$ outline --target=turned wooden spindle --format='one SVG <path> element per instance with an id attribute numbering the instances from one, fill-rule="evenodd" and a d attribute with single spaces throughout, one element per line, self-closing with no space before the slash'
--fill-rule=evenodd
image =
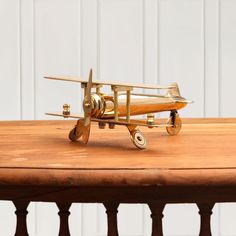
<path id="1" fill-rule="evenodd" d="M 70 213 L 69 208 L 70 210 L 71 203 L 57 203 L 57 205 L 59 209 L 58 216 L 59 214 L 60 219 L 60 223 L 59 236 L 70 236 L 69 223 L 68 221 Z"/>
<path id="2" fill-rule="evenodd" d="M 163 216 L 163 212 L 165 205 L 164 203 L 154 202 L 156 203 L 150 203 L 148 204 L 151 211 L 152 225 L 152 236 L 163 236 L 162 220 Z"/>
<path id="3" fill-rule="evenodd" d="M 214 207 L 214 203 L 207 204 L 203 204 L 199 203 L 197 205 L 199 209 L 199 213 L 201 217 L 200 230 L 199 236 L 211 236 L 211 220 L 212 208 Z"/>
<path id="4" fill-rule="evenodd" d="M 27 208 L 29 204 L 29 202 L 27 201 L 15 201 L 13 202 L 16 208 L 16 209 L 15 213 L 17 218 L 16 229 L 15 236 L 28 236 L 27 225 L 26 218 L 28 213 Z"/>
<path id="5" fill-rule="evenodd" d="M 108 228 L 108 236 L 118 236 L 119 234 L 118 235 L 117 218 L 118 208 L 119 204 L 117 203 L 104 203 L 104 205 L 106 209 L 107 216 Z"/>

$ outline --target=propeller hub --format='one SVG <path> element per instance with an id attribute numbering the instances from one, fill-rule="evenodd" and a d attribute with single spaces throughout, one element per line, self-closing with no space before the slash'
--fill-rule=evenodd
<path id="1" fill-rule="evenodd" d="M 90 108 L 91 106 L 92 105 L 88 102 L 87 102 L 83 105 L 87 108 Z"/>
<path id="2" fill-rule="evenodd" d="M 102 95 L 94 94 L 92 94 L 91 97 L 90 101 L 86 98 L 84 99 L 83 104 L 83 108 L 85 113 L 90 116 L 98 118 L 101 117 L 105 110 L 105 101 Z"/>

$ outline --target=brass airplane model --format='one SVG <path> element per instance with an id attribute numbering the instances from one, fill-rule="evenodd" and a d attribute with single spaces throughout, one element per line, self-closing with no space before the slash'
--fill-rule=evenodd
<path id="1" fill-rule="evenodd" d="M 143 150 L 146 146 L 146 138 L 138 128 L 137 130 L 137 126 L 145 126 L 151 128 L 156 127 L 165 126 L 167 131 L 171 135 L 177 135 L 181 129 L 182 123 L 177 111 L 192 102 L 180 96 L 178 85 L 174 83 L 169 86 L 138 84 L 120 83 L 101 81 L 92 81 L 92 70 L 90 70 L 88 81 L 80 79 L 65 77 L 44 77 L 48 79 L 76 82 L 81 83 L 81 86 L 84 90 L 83 108 L 84 114 L 81 115 L 71 114 L 69 104 L 63 104 L 63 111 L 60 113 L 45 113 L 48 115 L 57 116 L 61 116 L 65 118 L 74 118 L 78 119 L 77 123 L 73 129 L 69 132 L 69 139 L 72 141 L 76 141 L 81 137 L 83 143 L 87 143 L 89 139 L 91 122 L 98 122 L 99 128 L 104 129 L 107 123 L 112 130 L 116 125 L 125 125 L 130 133 L 132 142 L 138 148 Z M 132 93 L 133 88 L 154 89 L 166 89 L 167 91 L 166 95 L 143 94 L 137 93 Z M 153 113 L 161 112 L 163 111 L 170 111 L 170 116 L 166 124 L 156 124 Z M 101 89 L 104 85 L 110 86 L 113 93 L 113 95 L 102 94 Z M 130 116 L 147 114 L 147 121 L 133 119 Z M 95 88 L 94 92 L 91 91 Z"/>

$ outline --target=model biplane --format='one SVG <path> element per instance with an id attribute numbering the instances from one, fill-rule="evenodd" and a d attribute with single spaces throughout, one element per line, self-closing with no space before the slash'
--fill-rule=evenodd
<path id="1" fill-rule="evenodd" d="M 146 146 L 146 138 L 139 129 L 136 128 L 139 126 L 145 126 L 151 128 L 156 127 L 165 126 L 167 131 L 171 135 L 175 135 L 179 133 L 182 123 L 177 111 L 191 102 L 182 97 L 181 97 L 178 86 L 175 82 L 169 86 L 138 84 L 121 83 L 101 81 L 92 81 L 92 70 L 90 70 L 89 79 L 84 80 L 66 77 L 44 77 L 49 79 L 76 82 L 81 83 L 81 86 L 84 90 L 83 108 L 84 114 L 81 115 L 71 114 L 69 105 L 65 104 L 63 106 L 63 111 L 59 113 L 45 113 L 48 115 L 57 116 L 61 116 L 65 118 L 74 118 L 78 119 L 77 123 L 73 129 L 69 132 L 69 138 L 71 141 L 75 141 L 81 138 L 83 143 L 87 143 L 89 139 L 91 122 L 97 122 L 100 129 L 104 129 L 107 123 L 112 130 L 117 125 L 125 125 L 130 133 L 132 141 L 137 148 L 144 149 Z M 165 95 L 133 93 L 133 88 L 152 89 L 163 89 L 167 90 Z M 159 124 L 155 122 L 154 113 L 161 112 L 163 111 L 170 111 L 170 116 L 166 124 Z M 102 93 L 101 88 L 105 85 L 110 86 L 113 93 L 109 95 Z M 147 120 L 131 119 L 131 116 L 143 115 L 147 115 Z M 93 88 L 96 90 L 92 92 Z"/>

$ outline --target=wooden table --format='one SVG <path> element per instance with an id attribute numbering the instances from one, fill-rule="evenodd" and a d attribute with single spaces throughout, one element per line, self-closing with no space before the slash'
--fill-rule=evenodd
<path id="1" fill-rule="evenodd" d="M 76 121 L 22 121 L 0 122 L 0 199 L 13 201 L 16 207 L 17 223 L 15 236 L 28 236 L 26 223 L 27 207 L 30 201 L 36 201 L 57 202 L 61 222 L 59 236 L 70 236 L 68 224 L 69 209 L 72 202 L 96 202 L 103 203 L 107 210 L 108 222 L 108 236 L 118 236 L 117 221 L 117 208 L 120 203 L 141 203 L 148 204 L 152 213 L 152 236 L 162 236 L 162 212 L 166 203 L 194 203 L 198 204 L 201 221 L 200 236 L 211 236 L 210 223 L 210 217 L 212 208 L 216 202 L 236 202 L 236 119 L 184 119 L 182 131 L 178 136 L 168 136 L 164 128 L 154 129 L 142 129 L 148 139 L 148 146 L 146 150 L 137 150 L 129 140 L 129 135 L 125 127 L 118 127 L 114 130 L 99 130 L 95 125 L 92 129 L 90 143 L 86 146 L 79 142 L 72 143 L 67 138 L 68 133 Z"/>

